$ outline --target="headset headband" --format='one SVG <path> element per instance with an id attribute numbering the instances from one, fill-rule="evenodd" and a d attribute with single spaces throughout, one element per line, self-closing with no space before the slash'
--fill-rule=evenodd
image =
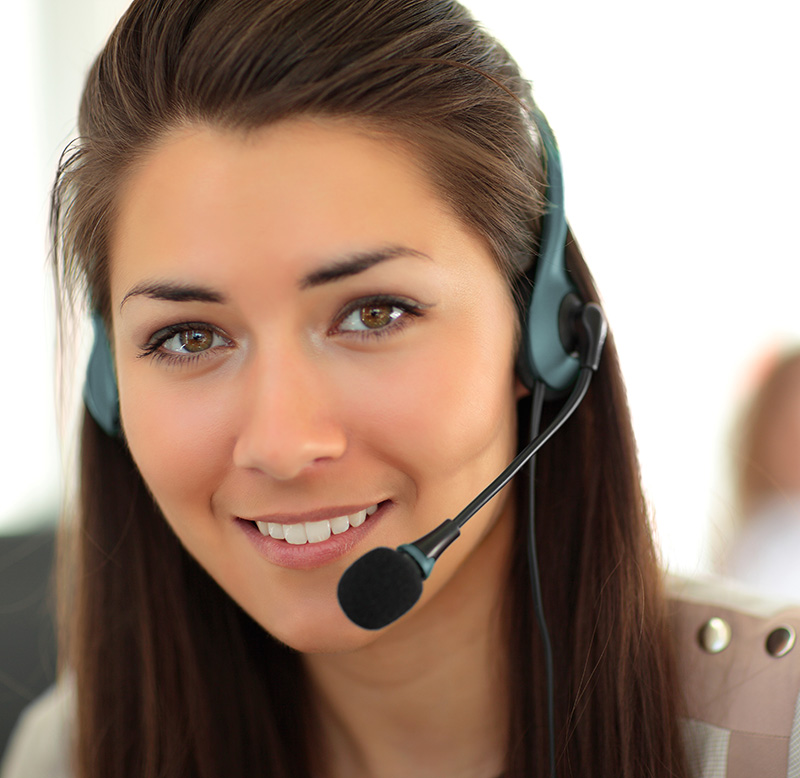
<path id="1" fill-rule="evenodd" d="M 564 211 L 564 195 L 561 162 L 555 138 L 545 116 L 535 108 L 532 115 L 540 136 L 547 177 L 546 210 L 542 218 L 539 252 L 532 291 L 524 322 L 524 333 L 517 365 L 520 378 L 530 389 L 536 381 L 543 382 L 551 391 L 562 392 L 575 382 L 579 369 L 579 360 L 563 342 L 562 333 L 567 329 L 564 321 L 578 310 L 581 304 L 565 264 L 565 246 L 567 235 L 567 224 Z"/>

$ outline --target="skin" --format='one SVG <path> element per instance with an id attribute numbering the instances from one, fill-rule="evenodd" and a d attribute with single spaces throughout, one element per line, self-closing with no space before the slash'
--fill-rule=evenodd
<path id="1" fill-rule="evenodd" d="M 800 493 L 800 366 L 789 377 L 774 405 L 766 415 L 760 439 L 757 443 L 757 452 L 756 461 L 760 463 L 760 469 L 766 477 L 767 485 L 773 492 L 789 493 Z"/>
<path id="2" fill-rule="evenodd" d="M 451 213 L 411 156 L 399 146 L 348 122 L 290 120 L 245 135 L 197 125 L 175 129 L 130 175 L 121 191 L 110 256 L 113 335 L 124 431 L 134 459 L 170 525 L 187 548 L 234 599 L 275 637 L 303 653 L 316 693 L 321 738 L 319 757 L 328 775 L 492 776 L 501 770 L 505 731 L 499 605 L 511 539 L 513 506 L 506 491 L 478 513 L 436 565 L 416 608 L 379 633 L 362 630 L 347 621 L 335 599 L 336 584 L 349 563 L 372 548 L 408 543 L 454 515 L 508 464 L 516 449 L 516 401 L 522 392 L 514 377 L 515 313 L 508 288 L 484 242 Z M 278 513 L 292 516 L 336 506 L 367 506 L 380 501 L 388 507 L 346 553 L 324 563 L 278 564 L 260 554 L 235 520 Z M 385 301 L 380 312 L 395 314 L 394 324 L 369 331 L 352 302 L 375 294 L 392 295 L 416 306 L 416 317 Z M 402 246 L 398 255 L 345 277 L 309 285 L 308 278 L 358 254 Z M 199 355 L 176 354 L 180 336 L 172 335 L 152 352 L 155 332 L 189 321 L 205 345 Z M 141 291 L 154 283 L 201 287 L 217 300 L 165 300 Z"/>

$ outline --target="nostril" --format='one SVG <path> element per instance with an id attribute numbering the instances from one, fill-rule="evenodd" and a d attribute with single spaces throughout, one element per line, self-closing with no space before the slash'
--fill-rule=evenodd
<path id="1" fill-rule="evenodd" d="M 341 458 L 347 450 L 348 444 L 347 436 L 342 426 L 329 424 L 311 425 L 305 422 L 289 419 L 284 415 L 269 415 L 257 411 L 251 415 L 235 441 L 233 453 L 233 462 L 236 467 L 249 470 L 256 470 L 282 481 L 293 479 L 310 467 L 327 465 Z"/>

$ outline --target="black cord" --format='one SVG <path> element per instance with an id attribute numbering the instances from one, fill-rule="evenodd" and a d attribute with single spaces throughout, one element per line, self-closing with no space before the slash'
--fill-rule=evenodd
<path id="1" fill-rule="evenodd" d="M 534 453 L 528 464 L 528 500 L 529 516 L 527 546 L 531 588 L 532 598 L 544 654 L 546 677 L 548 731 L 550 772 L 551 778 L 556 778 L 555 757 L 554 680 L 552 649 L 543 608 L 535 534 L 535 471 L 536 457 Z M 546 386 L 541 382 L 537 382 L 534 386 L 531 399 L 531 407 L 529 440 L 534 441 L 538 435 Z"/>

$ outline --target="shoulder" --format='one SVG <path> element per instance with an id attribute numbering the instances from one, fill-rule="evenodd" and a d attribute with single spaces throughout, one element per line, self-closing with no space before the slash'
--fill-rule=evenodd
<path id="1" fill-rule="evenodd" d="M 704 778 L 741 778 L 758 775 L 762 778 L 800 776 L 800 624 L 800 605 L 768 600 L 725 582 L 692 580 L 669 577 L 667 582 L 672 630 L 675 640 L 684 701 L 686 742 L 690 761 L 697 776 Z"/>
<path id="2" fill-rule="evenodd" d="M 74 715 L 74 690 L 71 680 L 65 680 L 52 687 L 25 709 L 13 733 L 0 768 L 0 778 L 67 778 L 71 775 L 70 752 L 71 728 Z"/>
<path id="3" fill-rule="evenodd" d="M 800 506 L 797 500 L 773 499 L 764 504 L 759 511 L 748 520 L 733 540 L 725 561 L 727 575 L 763 592 L 766 596 L 800 598 L 800 565 L 797 560 L 800 550 Z"/>

